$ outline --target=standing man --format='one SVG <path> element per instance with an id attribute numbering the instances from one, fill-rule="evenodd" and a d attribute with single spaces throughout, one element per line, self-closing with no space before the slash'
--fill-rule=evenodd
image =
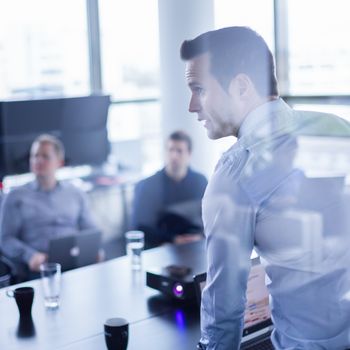
<path id="1" fill-rule="evenodd" d="M 1 230 L 1 246 L 4 254 L 20 266 L 24 264 L 29 271 L 24 278 L 35 276 L 41 264 L 47 260 L 47 254 L 50 239 L 80 230 L 96 227 L 88 207 L 87 199 L 82 191 L 70 184 L 58 181 L 55 176 L 56 172 L 64 163 L 64 151 L 63 144 L 56 137 L 49 135 L 42 135 L 34 140 L 30 153 L 30 168 L 35 177 L 34 181 L 14 189 L 7 194 L 3 203 L 0 226 Z"/>
<path id="2" fill-rule="evenodd" d="M 312 157 L 305 157 L 303 140 L 313 141 L 317 136 L 326 142 L 331 139 L 349 140 L 350 128 L 348 123 L 334 115 L 293 110 L 279 97 L 273 57 L 262 37 L 247 27 L 231 27 L 208 32 L 181 44 L 181 58 L 186 61 L 186 79 L 191 92 L 189 111 L 197 114 L 198 120 L 203 121 L 209 138 L 216 139 L 232 135 L 238 140 L 220 159 L 203 197 L 203 219 L 207 245 L 207 284 L 203 291 L 201 310 L 201 338 L 198 349 L 225 350 L 239 349 L 242 333 L 246 286 L 250 267 L 250 257 L 253 247 L 257 250 L 265 267 L 270 295 L 270 304 L 274 328 L 271 338 L 275 349 L 350 349 L 350 253 L 349 196 L 344 186 L 344 176 L 329 176 L 334 164 L 327 171 L 327 177 L 312 177 L 308 174 L 312 167 Z M 349 164 L 344 164 L 343 175 L 350 170 Z"/>
<path id="3" fill-rule="evenodd" d="M 202 238 L 201 206 L 201 202 L 207 182 L 206 178 L 201 174 L 192 170 L 190 164 L 192 148 L 192 141 L 188 134 L 182 131 L 175 131 L 168 138 L 166 142 L 166 163 L 164 168 L 153 175 L 141 181 L 136 185 L 132 213 L 132 228 L 141 230 L 145 232 L 145 239 L 147 248 L 153 247 L 163 243 L 170 242 L 180 244 L 194 241 Z"/>

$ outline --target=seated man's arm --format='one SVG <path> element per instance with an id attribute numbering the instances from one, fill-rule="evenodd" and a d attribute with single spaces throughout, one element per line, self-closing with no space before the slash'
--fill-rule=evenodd
<path id="1" fill-rule="evenodd" d="M 38 272 L 40 271 L 40 265 L 47 261 L 48 257 L 48 255 L 44 253 L 39 252 L 35 252 L 31 257 L 28 263 L 29 268 L 31 271 Z"/>
<path id="2" fill-rule="evenodd" d="M 151 199 L 147 198 L 148 192 L 145 185 L 142 180 L 141 182 L 137 183 L 134 189 L 134 195 L 132 203 L 131 218 L 131 225 L 132 229 L 137 229 L 141 226 L 148 227 L 152 226 L 150 224 L 153 220 L 151 207 L 152 209 L 153 204 Z"/>
<path id="3" fill-rule="evenodd" d="M 155 247 L 161 245 L 165 243 L 170 243 L 172 242 L 172 238 L 167 236 L 167 232 L 165 232 L 159 229 L 153 227 L 149 227 L 141 225 L 134 227 L 134 229 L 143 231 L 145 234 L 145 248 L 147 249 Z"/>
<path id="4" fill-rule="evenodd" d="M 201 240 L 204 237 L 202 233 L 183 233 L 185 234 L 178 235 L 174 237 L 173 242 L 173 243 L 178 244 L 184 244 L 193 242 Z"/>
<path id="5" fill-rule="evenodd" d="M 96 223 L 92 213 L 90 209 L 88 200 L 87 195 L 83 192 L 77 189 L 76 190 L 78 191 L 78 195 L 80 203 L 80 214 L 78 219 L 79 229 L 82 230 L 92 228 L 97 228 Z"/>
<path id="6" fill-rule="evenodd" d="M 159 220 L 159 225 L 164 228 L 164 230 L 168 232 L 169 238 L 174 244 L 183 244 L 197 241 L 203 238 L 203 224 L 201 216 L 201 199 L 194 199 L 190 200 L 184 201 L 166 207 Z"/>
<path id="7" fill-rule="evenodd" d="M 131 228 L 137 230 L 145 231 L 145 240 L 146 248 L 157 246 L 165 242 L 171 242 L 171 237 L 167 237 L 166 233 L 158 227 L 159 195 L 159 188 L 155 187 L 151 184 L 141 181 L 135 186 L 131 217 Z"/>
<path id="8" fill-rule="evenodd" d="M 39 265 L 47 259 L 46 254 L 38 252 L 20 239 L 20 234 L 22 227 L 22 223 L 19 206 L 20 205 L 13 194 L 9 193 L 5 198 L 3 203 L 0 220 L 1 240 L 1 248 L 5 256 L 15 261 L 25 263 L 33 270 L 38 271 L 39 269 Z"/>
<path id="9" fill-rule="evenodd" d="M 80 191 L 79 190 L 78 196 L 79 194 L 80 206 L 81 204 L 80 216 L 78 220 L 80 230 L 88 229 L 97 227 L 95 220 L 89 206 L 89 202 L 87 197 L 85 193 Z M 105 260 L 105 256 L 106 256 L 104 249 L 100 247 L 96 258 L 96 262 L 101 262 Z"/>

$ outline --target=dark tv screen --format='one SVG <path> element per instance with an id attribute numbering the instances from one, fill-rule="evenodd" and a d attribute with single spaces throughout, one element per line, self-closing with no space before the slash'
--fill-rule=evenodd
<path id="1" fill-rule="evenodd" d="M 57 136 L 64 143 L 66 154 L 66 165 L 70 166 L 81 165 L 100 165 L 107 160 L 110 149 L 107 132 L 107 119 L 110 102 L 110 97 L 105 95 L 94 95 L 81 97 L 48 99 L 42 100 L 10 101 L 0 102 L 0 177 L 9 175 L 25 173 L 29 171 L 29 152 L 31 144 L 35 138 L 41 134 L 46 133 Z"/>

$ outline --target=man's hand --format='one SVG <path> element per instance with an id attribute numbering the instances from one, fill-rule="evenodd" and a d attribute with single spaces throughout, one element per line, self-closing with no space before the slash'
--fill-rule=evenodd
<path id="1" fill-rule="evenodd" d="M 98 251 L 97 257 L 96 262 L 97 260 L 97 263 L 105 261 L 105 255 L 106 257 L 104 249 L 100 248 Z"/>
<path id="2" fill-rule="evenodd" d="M 176 244 L 184 244 L 192 242 L 201 240 L 203 237 L 203 235 L 198 233 L 194 233 L 196 234 L 184 234 L 175 236 L 174 241 L 172 241 Z"/>
<path id="3" fill-rule="evenodd" d="M 40 268 L 40 265 L 45 262 L 46 262 L 48 257 L 47 254 L 46 254 L 38 252 L 36 253 L 34 253 L 34 254 L 31 258 L 28 264 L 31 271 L 38 272 L 39 272 Z"/>

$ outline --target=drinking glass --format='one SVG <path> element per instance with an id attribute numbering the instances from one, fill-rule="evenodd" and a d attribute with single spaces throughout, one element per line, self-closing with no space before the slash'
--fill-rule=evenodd
<path id="1" fill-rule="evenodd" d="M 40 268 L 42 284 L 43 289 L 44 299 L 45 306 L 49 309 L 53 309 L 58 308 L 59 304 L 60 291 L 61 281 L 61 265 L 57 263 L 45 263 L 40 265 Z"/>
<path id="2" fill-rule="evenodd" d="M 125 233 L 127 254 L 130 258 L 131 262 L 131 266 L 133 270 L 141 270 L 142 266 L 142 251 L 144 247 L 144 233 L 145 232 L 133 230 L 135 231 L 129 231 Z"/>

